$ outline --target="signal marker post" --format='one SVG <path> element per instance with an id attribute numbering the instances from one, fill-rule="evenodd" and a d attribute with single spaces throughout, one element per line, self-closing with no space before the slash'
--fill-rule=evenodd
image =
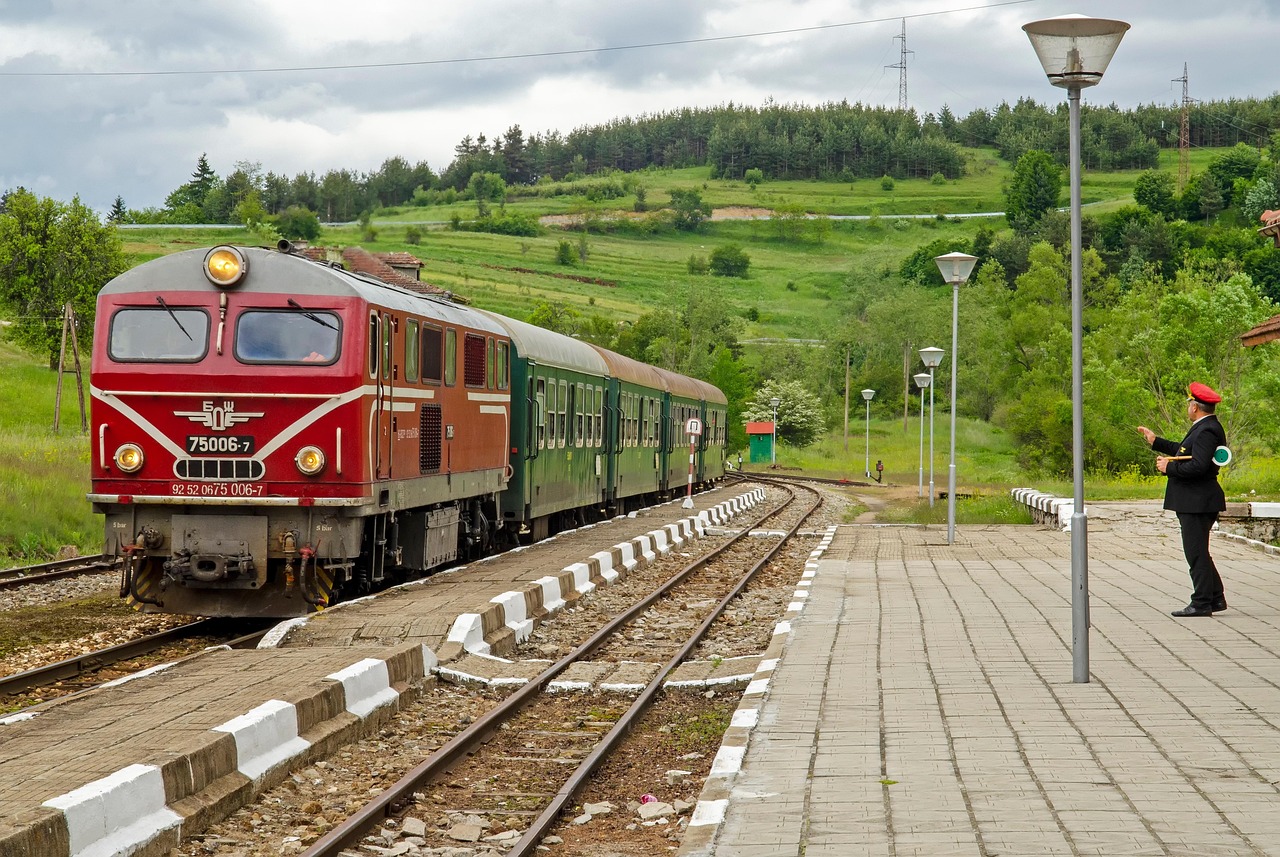
<path id="1" fill-rule="evenodd" d="M 695 417 L 689 419 L 686 425 L 686 431 L 690 438 L 689 465 L 687 487 L 687 496 L 681 507 L 687 509 L 692 509 L 694 505 L 692 499 L 692 487 L 694 476 L 695 448 L 702 431 L 702 421 Z"/>

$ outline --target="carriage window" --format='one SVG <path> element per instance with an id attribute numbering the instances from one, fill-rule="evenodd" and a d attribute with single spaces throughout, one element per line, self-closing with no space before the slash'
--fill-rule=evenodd
<path id="1" fill-rule="evenodd" d="M 559 383 L 558 410 L 557 415 L 557 429 L 558 447 L 563 448 L 566 444 L 568 424 L 567 417 L 568 393 L 569 388 L 566 381 L 562 380 Z"/>
<path id="2" fill-rule="evenodd" d="M 411 319 L 407 324 L 407 331 L 405 341 L 405 377 L 407 381 L 417 381 L 420 363 L 419 358 L 419 322 Z"/>
<path id="3" fill-rule="evenodd" d="M 538 449 L 544 449 L 546 445 L 546 402 L 545 379 L 537 378 L 536 404 L 537 444 Z"/>
<path id="4" fill-rule="evenodd" d="M 422 332 L 421 363 L 421 377 L 424 382 L 439 384 L 443 377 L 443 331 L 439 328 L 424 325 Z"/>
<path id="5" fill-rule="evenodd" d="M 486 370 L 486 387 L 491 390 L 495 388 L 495 342 L 491 337 L 487 341 Z"/>
<path id="6" fill-rule="evenodd" d="M 583 398 L 583 384 L 578 383 L 573 391 L 574 435 L 574 446 L 578 447 L 582 447 L 585 442 L 584 408 L 585 404 Z"/>
<path id="7" fill-rule="evenodd" d="M 505 342 L 499 342 L 497 346 L 497 383 L 498 389 L 503 390 L 507 389 L 509 385 L 509 344 Z"/>
<path id="8" fill-rule="evenodd" d="M 309 310 L 305 311 L 248 310 L 241 313 L 236 320 L 234 353 L 237 359 L 246 363 L 290 363 L 331 364 L 337 360 L 340 343 L 340 321 L 335 313 Z M 371 324 L 376 328 L 376 318 L 371 318 Z"/>
<path id="9" fill-rule="evenodd" d="M 595 425 L 594 440 L 596 447 L 603 446 L 603 393 L 602 388 L 596 386 L 594 400 L 594 419 Z"/>
<path id="10" fill-rule="evenodd" d="M 142 308 L 122 308 L 112 316 L 108 352 L 113 360 L 125 362 L 197 362 L 205 356 L 208 346 L 210 323 L 208 314 L 202 309 L 155 306 Z"/>
<path id="11" fill-rule="evenodd" d="M 447 386 L 454 386 L 456 382 L 457 342 L 456 330 L 451 328 L 445 331 L 444 365 L 444 381 Z"/>

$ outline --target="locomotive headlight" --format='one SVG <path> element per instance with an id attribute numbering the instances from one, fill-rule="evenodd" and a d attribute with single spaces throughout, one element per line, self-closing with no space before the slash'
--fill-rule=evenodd
<path id="1" fill-rule="evenodd" d="M 242 280 L 248 270 L 248 260 L 238 249 L 224 245 L 211 249 L 206 255 L 204 261 L 205 276 L 218 288 L 231 288 Z"/>
<path id="2" fill-rule="evenodd" d="M 142 468 L 144 461 L 144 456 L 140 447 L 132 443 L 125 443 L 115 451 L 114 460 L 117 468 L 124 473 L 134 473 Z"/>
<path id="3" fill-rule="evenodd" d="M 295 457 L 296 466 L 302 474 L 309 476 L 317 475 L 324 469 L 326 461 L 324 454 L 320 449 L 314 446 L 308 446 L 301 449 Z"/>

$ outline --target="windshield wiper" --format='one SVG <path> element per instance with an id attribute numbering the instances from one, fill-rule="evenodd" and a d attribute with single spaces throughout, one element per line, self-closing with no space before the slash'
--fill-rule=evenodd
<path id="1" fill-rule="evenodd" d="M 304 308 L 290 297 L 287 301 L 288 304 L 299 311 L 304 317 L 316 323 L 338 332 L 337 327 L 316 315 L 316 314 Z"/>
<path id="2" fill-rule="evenodd" d="M 174 312 L 167 304 L 161 296 L 157 295 L 156 298 L 157 303 L 164 309 L 183 333 L 190 341 L 194 342 L 193 338 L 184 328 Z"/>

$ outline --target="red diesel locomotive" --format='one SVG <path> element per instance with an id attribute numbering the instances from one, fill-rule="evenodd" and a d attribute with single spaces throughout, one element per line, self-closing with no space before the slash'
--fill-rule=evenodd
<path id="1" fill-rule="evenodd" d="M 123 558 L 121 594 L 147 612 L 276 617 L 304 615 L 387 582 L 485 553 L 532 530 L 538 509 L 501 502 L 528 444 L 552 415 L 525 390 L 514 391 L 531 426 L 512 426 L 513 339 L 506 319 L 303 257 L 282 241 L 279 251 L 224 246 L 169 255 L 137 267 L 104 286 L 98 301 L 92 367 L 92 500 L 105 517 L 106 554 Z M 724 399 L 716 388 L 704 385 L 712 402 L 708 418 L 720 427 L 698 482 L 710 482 L 722 474 Z M 581 497 L 581 520 L 611 511 L 597 492 Z M 595 413 L 605 422 L 614 409 L 606 400 Z M 592 439 L 574 436 L 570 419 L 569 450 Z M 575 520 L 560 510 L 552 530 Z M 576 422 L 592 426 L 591 413 Z"/>

